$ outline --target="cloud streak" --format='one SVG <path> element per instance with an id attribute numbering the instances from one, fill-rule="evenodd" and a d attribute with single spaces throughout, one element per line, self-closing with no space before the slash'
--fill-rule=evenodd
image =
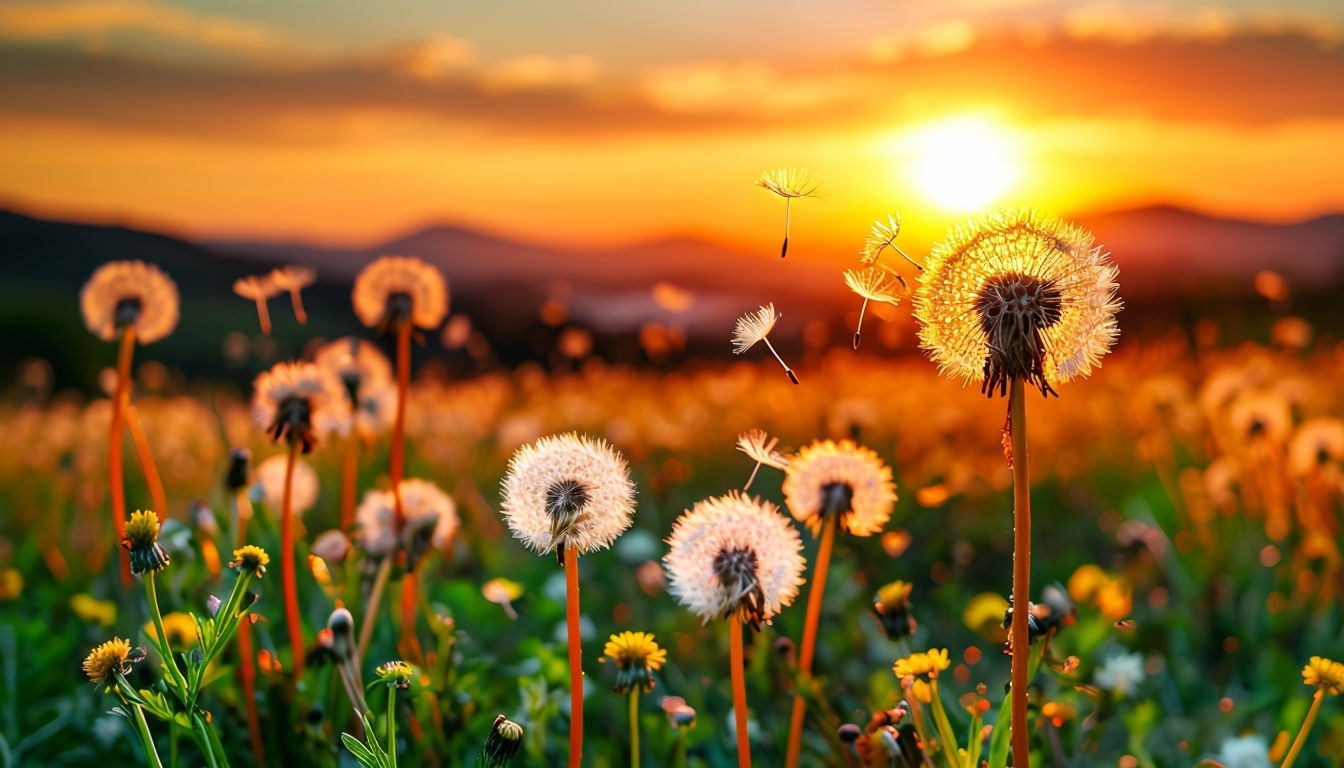
<path id="1" fill-rule="evenodd" d="M 280 36 L 266 24 L 216 15 L 200 14 L 185 8 L 144 0 L 80 0 L 66 3 L 23 3 L 0 6 L 0 38 L 25 40 L 47 40 L 74 37 L 86 40 L 110 33 L 127 31 L 146 32 L 165 38 L 199 44 L 213 48 L 237 51 L 273 51 L 281 45 Z"/>

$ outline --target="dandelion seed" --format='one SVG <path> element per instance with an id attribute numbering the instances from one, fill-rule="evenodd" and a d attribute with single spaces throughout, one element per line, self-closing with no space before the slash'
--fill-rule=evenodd
<path id="1" fill-rule="evenodd" d="M 99 267 L 84 285 L 79 296 L 85 326 L 103 341 L 113 341 L 126 327 L 133 329 L 135 339 L 146 345 L 168 336 L 176 326 L 179 315 L 179 296 L 175 283 L 155 266 L 139 261 L 114 261 Z"/>
<path id="2" fill-rule="evenodd" d="M 778 438 L 772 438 L 762 430 L 754 428 L 738 435 L 736 447 L 755 461 L 755 465 L 742 491 L 748 491 L 762 465 L 770 466 L 776 469 L 783 470 L 787 468 L 789 462 L 788 458 L 774 449 L 778 442 Z"/>
<path id="3" fill-rule="evenodd" d="M 786 200 L 786 212 L 783 244 L 781 250 L 781 259 L 786 256 L 788 245 L 792 199 L 815 197 L 820 185 L 806 168 L 788 168 L 765 171 L 757 182 L 757 185 Z"/>
<path id="4" fill-rule="evenodd" d="M 255 303 L 261 332 L 266 335 L 271 334 L 271 323 L 268 306 L 268 300 L 281 292 L 280 287 L 275 284 L 271 275 L 252 275 L 237 280 L 233 285 L 233 292 L 243 298 L 251 300 Z"/>
<path id="5" fill-rule="evenodd" d="M 292 307 L 297 321 L 301 324 L 306 324 L 307 317 L 301 298 L 301 290 L 313 284 L 316 280 L 316 271 L 310 267 L 302 266 L 288 266 L 275 269 L 268 276 L 271 284 L 279 292 L 288 292 L 291 298 Z"/>
<path id="6" fill-rule="evenodd" d="M 984 217 L 953 229 L 947 239 L 934 247 L 914 302 L 920 341 L 946 376 L 981 382 L 984 394 L 1006 393 L 1010 381 L 1018 377 L 1046 394 L 1054 394 L 1053 386 L 1090 373 L 1119 335 L 1114 315 L 1122 307 L 1115 295 L 1117 270 L 1085 230 L 1026 211 L 1007 211 Z"/>
<path id="7" fill-rule="evenodd" d="M 847 270 L 843 273 L 846 285 L 863 299 L 856 329 L 853 339 L 853 349 L 859 348 L 862 325 L 869 301 L 878 301 L 898 305 L 906 286 L 899 275 L 885 267 L 876 266 L 861 270 Z"/>
<path id="8" fill-rule="evenodd" d="M 889 215 L 887 222 L 875 221 L 860 253 L 861 262 L 865 265 L 875 265 L 885 249 L 890 248 L 898 254 L 918 271 L 923 271 L 924 267 L 903 251 L 900 247 L 895 244 L 895 240 L 899 234 L 902 223 L 901 215 L 897 214 Z M 904 287 L 906 281 L 897 274 L 897 278 Z"/>
<path id="9" fill-rule="evenodd" d="M 769 341 L 768 335 L 779 318 L 772 303 L 760 307 L 759 311 L 746 313 L 736 321 L 732 338 L 734 354 L 741 355 L 759 342 L 763 342 L 783 368 L 791 382 L 797 385 L 799 381 L 792 369 L 784 362 Z"/>

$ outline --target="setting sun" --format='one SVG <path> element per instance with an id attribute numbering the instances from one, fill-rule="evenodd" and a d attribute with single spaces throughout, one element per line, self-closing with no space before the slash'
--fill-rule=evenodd
<path id="1" fill-rule="evenodd" d="M 912 157 L 910 169 L 918 188 L 930 201 L 947 210 L 961 212 L 976 210 L 996 201 L 1018 181 L 1020 175 L 1016 143 L 1008 130 L 988 119 L 975 117 L 959 117 L 942 120 L 917 129 L 909 135 L 907 146 Z"/>

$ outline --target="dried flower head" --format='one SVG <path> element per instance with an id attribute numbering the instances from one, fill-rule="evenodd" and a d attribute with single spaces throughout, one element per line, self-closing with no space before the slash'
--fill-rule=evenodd
<path id="1" fill-rule="evenodd" d="M 874 451 L 847 440 L 837 443 L 828 440 L 815 442 L 803 448 L 791 459 L 785 472 L 783 487 L 786 503 L 793 516 L 816 533 L 827 516 L 837 515 L 840 529 L 857 536 L 867 536 L 880 532 L 893 511 L 896 495 L 891 471 Z"/>
<path id="2" fill-rule="evenodd" d="M 667 541 L 670 549 L 663 559 L 670 578 L 669 591 L 704 622 L 716 617 L 727 618 L 736 614 L 755 629 L 769 621 L 798 595 L 804 564 L 801 537 L 785 516 L 771 503 L 735 492 L 702 500 L 678 518 Z"/>
<path id="3" fill-rule="evenodd" d="M 760 307 L 759 311 L 746 313 L 736 321 L 732 337 L 732 341 L 734 354 L 741 355 L 759 342 L 763 342 L 785 371 L 791 381 L 795 384 L 799 383 L 795 374 L 777 353 L 767 338 L 779 318 L 772 303 Z"/>
<path id="4" fill-rule="evenodd" d="M 912 654 L 895 662 L 893 666 L 893 672 L 899 678 L 926 676 L 930 678 L 937 677 L 938 673 L 951 667 L 947 649 L 932 649 L 926 652 Z"/>
<path id="5" fill-rule="evenodd" d="M 910 596 L 914 585 L 903 581 L 894 581 L 880 588 L 873 598 L 873 609 L 884 632 L 890 640 L 895 640 L 913 635 L 916 628 L 916 622 L 910 612 Z"/>
<path id="6" fill-rule="evenodd" d="M 271 324 L 268 307 L 268 300 L 282 291 L 274 281 L 271 274 L 266 275 L 250 275 L 236 280 L 232 287 L 234 293 L 243 298 L 253 301 L 257 309 L 260 330 L 264 334 L 271 334 Z"/>
<path id="7" fill-rule="evenodd" d="M 1118 336 L 1115 314 L 1122 306 L 1115 296 L 1117 270 L 1086 230 L 1026 211 L 1005 211 L 977 219 L 953 229 L 933 250 L 913 302 L 921 343 L 945 375 L 981 383 L 984 394 L 1006 393 L 1010 380 L 1020 379 L 1039 388 L 1043 394 L 1054 393 L 1053 386 L 1090 373 Z"/>
<path id="8" fill-rule="evenodd" d="M 120 544 L 130 552 L 130 567 L 133 574 L 141 574 L 147 571 L 158 572 L 168 567 L 170 559 L 166 551 L 157 543 L 161 526 L 157 514 L 152 511 L 135 511 L 131 516 L 125 527 L 125 537 Z"/>
<path id="9" fill-rule="evenodd" d="M 401 256 L 383 256 L 367 266 L 356 278 L 352 296 L 355 314 L 365 326 L 377 328 L 380 334 L 388 334 L 407 323 L 422 329 L 435 329 L 447 315 L 449 300 L 447 284 L 439 270 L 418 258 Z"/>
<path id="10" fill-rule="evenodd" d="M 233 551 L 233 560 L 229 563 L 229 567 L 236 569 L 241 573 L 250 573 L 259 580 L 263 577 L 270 562 L 269 555 L 260 547 L 253 545 L 246 545 Z"/>
<path id="11" fill-rule="evenodd" d="M 83 662 L 82 669 L 92 682 L 112 684 L 117 676 L 123 676 L 131 672 L 131 665 L 140 659 L 132 657 L 132 649 L 128 640 L 114 637 L 93 649 Z"/>
<path id="12" fill-rule="evenodd" d="M 604 655 L 600 660 L 604 662 L 609 659 L 615 662 L 618 671 L 616 684 L 612 690 L 620 695 L 638 686 L 645 692 L 653 691 L 655 684 L 652 673 L 661 668 L 667 657 L 667 651 L 660 648 L 650 633 L 626 631 L 611 635 L 604 649 Z"/>
<path id="13" fill-rule="evenodd" d="M 1339 695 L 1344 692 L 1344 663 L 1337 662 L 1321 656 L 1312 656 L 1302 671 L 1304 684 L 1318 687 L 1328 695 Z"/>
<path id="14" fill-rule="evenodd" d="M 132 327 L 136 338 L 142 344 L 152 343 L 167 336 L 174 329 L 179 317 L 179 296 L 175 283 L 156 267 L 140 261 L 114 261 L 99 267 L 82 288 L 80 298 L 82 314 L 87 328 L 101 339 L 108 341 L 114 340 L 122 329 Z"/>
<path id="15" fill-rule="evenodd" d="M 502 486 L 502 513 L 513 535 L 535 552 L 562 555 L 564 547 L 574 547 L 580 555 L 609 547 L 621 533 L 630 527 L 635 509 L 635 485 L 630 481 L 628 464 L 606 440 L 567 433 L 540 438 L 536 443 L 519 448 L 510 460 Z"/>
<path id="16" fill-rule="evenodd" d="M 504 768 L 521 749 L 525 730 L 519 725 L 501 714 L 496 717 L 480 755 L 480 761 L 485 768 Z"/>
<path id="17" fill-rule="evenodd" d="M 344 389 L 332 374 L 314 364 L 305 362 L 281 362 L 259 375 L 254 382 L 252 409 L 255 422 L 266 430 L 274 441 L 285 440 L 291 444 L 299 444 L 304 453 L 309 453 L 322 438 L 334 430 L 343 434 L 349 427 L 349 408 Z"/>
<path id="18" fill-rule="evenodd" d="M 861 329 L 869 301 L 877 301 L 897 305 L 908 288 L 899 274 L 883 266 L 874 266 L 859 270 L 846 270 L 843 274 L 846 285 L 863 299 L 853 341 L 853 348 L 858 349 L 860 343 Z"/>

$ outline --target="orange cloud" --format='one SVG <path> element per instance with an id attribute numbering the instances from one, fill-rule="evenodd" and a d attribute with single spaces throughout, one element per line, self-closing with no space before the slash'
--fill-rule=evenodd
<path id="1" fill-rule="evenodd" d="M 134 30 L 201 44 L 215 48 L 246 51 L 271 50 L 280 45 L 280 38 L 269 26 L 256 22 L 242 21 L 223 16 L 200 14 L 185 8 L 158 3 L 151 0 L 79 0 L 65 3 L 23 3 L 0 7 L 0 37 L 15 39 L 49 39 L 76 36 L 94 36 L 114 31 Z"/>

